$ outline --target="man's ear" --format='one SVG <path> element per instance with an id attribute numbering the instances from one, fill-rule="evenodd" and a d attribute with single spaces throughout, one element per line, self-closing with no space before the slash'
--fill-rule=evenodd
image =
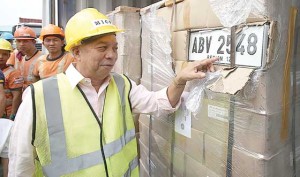
<path id="1" fill-rule="evenodd" d="M 76 61 L 80 61 L 80 51 L 78 46 L 74 47 L 71 49 L 71 52 L 76 60 Z"/>

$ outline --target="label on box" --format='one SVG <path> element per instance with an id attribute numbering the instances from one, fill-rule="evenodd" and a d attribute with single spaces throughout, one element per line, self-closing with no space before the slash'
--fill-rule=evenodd
<path id="1" fill-rule="evenodd" d="M 211 118 L 219 120 L 224 122 L 228 122 L 228 120 L 229 110 L 225 108 L 212 105 L 208 105 L 208 117 Z"/>
<path id="2" fill-rule="evenodd" d="M 185 136 L 189 138 L 191 138 L 191 113 L 186 107 L 184 103 L 182 103 L 178 110 L 175 113 L 175 132 L 176 132 Z"/>
<path id="3" fill-rule="evenodd" d="M 224 64 L 230 64 L 230 53 L 231 39 L 230 30 L 226 29 L 205 30 L 197 31 L 193 31 L 190 33 L 189 56 L 189 60 L 201 60 L 214 57 L 219 57 L 219 63 Z M 258 67 L 262 66 L 262 64 L 265 58 L 267 50 L 266 49 L 268 42 L 268 36 L 266 31 L 270 28 L 268 25 L 260 25 L 256 26 L 248 26 L 243 28 L 240 32 L 236 34 L 236 40 L 235 55 L 236 59 L 235 64 L 242 66 Z"/>

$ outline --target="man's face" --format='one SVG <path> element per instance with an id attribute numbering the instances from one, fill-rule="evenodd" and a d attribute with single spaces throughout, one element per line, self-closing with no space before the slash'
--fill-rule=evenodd
<path id="1" fill-rule="evenodd" d="M 116 40 L 116 36 L 113 34 L 108 34 L 110 35 L 103 36 L 91 41 L 91 42 L 82 45 L 77 47 L 73 52 L 75 57 L 77 61 L 76 67 L 78 70 L 84 77 L 91 78 L 103 79 L 107 77 L 111 71 L 117 59 L 117 54 L 118 44 Z"/>
<path id="2" fill-rule="evenodd" d="M 2 68 L 6 66 L 6 63 L 10 56 L 10 51 L 6 50 L 4 50 L 0 49 L 0 67 Z"/>
<path id="3" fill-rule="evenodd" d="M 63 45 L 64 45 L 64 41 L 57 37 L 53 36 L 48 36 L 45 38 L 44 39 L 43 43 L 46 48 L 49 52 L 50 53 L 57 53 L 63 51 L 61 50 Z"/>
<path id="4" fill-rule="evenodd" d="M 34 48 L 35 48 L 35 43 L 37 42 L 33 39 L 16 39 L 16 41 L 17 49 L 26 55 L 26 54 Z"/>

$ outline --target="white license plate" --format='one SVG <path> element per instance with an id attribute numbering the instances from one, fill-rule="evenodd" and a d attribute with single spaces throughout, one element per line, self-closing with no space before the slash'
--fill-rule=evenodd
<path id="1" fill-rule="evenodd" d="M 230 33 L 228 29 L 216 29 L 218 30 L 202 31 L 194 31 L 190 32 L 189 55 L 189 60 L 202 60 L 206 58 L 219 57 L 220 60 L 219 63 L 224 64 L 230 64 L 230 44 L 231 46 L 230 37 Z M 235 64 L 240 66 L 261 67 L 264 61 L 266 54 L 266 49 L 268 42 L 268 37 L 267 32 L 270 26 L 266 25 L 262 25 L 260 26 L 248 26 L 243 28 L 241 32 L 236 35 L 236 45 Z"/>

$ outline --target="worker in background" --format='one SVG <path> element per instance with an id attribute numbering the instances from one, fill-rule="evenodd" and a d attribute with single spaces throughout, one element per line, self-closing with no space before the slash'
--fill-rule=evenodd
<path id="1" fill-rule="evenodd" d="M 21 51 L 20 52 L 17 48 L 12 52 L 11 53 L 10 58 L 8 60 L 8 65 L 13 66 L 15 62 L 16 58 L 17 59 L 20 61 L 24 55 L 23 55 Z M 11 33 L 7 32 L 5 32 L 1 34 L 1 38 L 2 38 L 10 42 L 13 47 L 14 47 L 13 43 L 14 37 Z"/>
<path id="2" fill-rule="evenodd" d="M 39 38 L 43 41 L 43 45 L 45 46 L 49 53 L 49 54 L 42 55 L 35 64 L 34 75 L 40 77 L 38 78 L 43 79 L 57 74 L 65 71 L 70 64 L 74 61 L 72 54 L 65 52 L 64 47 L 64 36 L 65 38 L 64 32 L 61 28 L 52 24 L 50 24 L 42 28 L 40 37 Z"/>
<path id="3" fill-rule="evenodd" d="M 66 50 L 71 51 L 76 59 L 76 63 L 70 65 L 65 72 L 49 78 L 41 80 L 25 90 L 23 100 L 16 117 L 15 125 L 12 134 L 9 152 L 9 177 L 31 177 L 36 169 L 38 173 L 50 177 L 67 176 L 86 177 L 90 176 L 113 177 L 129 176 L 134 177 L 139 176 L 137 146 L 134 123 L 132 113 L 145 113 L 159 115 L 173 112 L 179 107 L 181 95 L 188 80 L 199 79 L 206 77 L 204 71 L 214 71 L 213 62 L 217 59 L 208 59 L 201 61 L 191 62 L 175 77 L 174 82 L 167 87 L 157 92 L 151 92 L 141 85 L 137 85 L 125 76 L 114 73 L 110 73 L 117 59 L 118 44 L 116 40 L 116 33 L 122 31 L 112 24 L 109 19 L 95 9 L 89 8 L 81 11 L 74 15 L 68 22 L 65 29 L 66 41 Z"/>
<path id="4" fill-rule="evenodd" d="M 39 80 L 39 78 L 35 76 L 34 77 L 33 71 L 38 58 L 42 55 L 42 52 L 37 49 L 35 45 L 36 43 L 36 33 L 29 27 L 24 26 L 19 28 L 15 31 L 14 36 L 18 50 L 22 52 L 24 55 L 20 61 L 16 58 L 14 62 L 9 61 L 8 64 L 12 64 L 15 68 L 20 70 L 22 75 L 24 79 L 24 83 L 23 87 L 24 89 L 29 85 Z"/>
<path id="5" fill-rule="evenodd" d="M 4 116 L 6 104 L 6 100 L 4 88 L 5 78 L 3 73 L 0 69 L 0 118 L 2 118 L 3 114 Z"/>
<path id="6" fill-rule="evenodd" d="M 11 126 L 9 126 L 5 123 L 3 122 L 12 122 L 12 121 L 5 119 L 1 119 L 1 115 L 3 115 L 5 111 L 5 102 L 6 102 L 4 89 L 4 85 L 5 79 L 4 75 L 0 69 L 0 158 L 2 166 L 2 171 L 3 177 L 7 177 L 8 165 L 8 136 L 6 136 L 7 128 L 11 129 Z M 1 177 L 1 173 L 0 175 Z"/>
<path id="7" fill-rule="evenodd" d="M 7 177 L 8 175 L 8 167 L 9 161 L 8 156 L 10 133 L 13 125 L 13 121 L 6 119 L 0 119 L 0 156 L 2 168 L 2 173 L 3 177 Z M 1 173 L 0 175 L 1 177 Z"/>
<path id="8" fill-rule="evenodd" d="M 12 34 L 8 32 L 4 32 L 1 34 L 1 38 L 2 38 L 10 42 L 13 47 L 13 42 L 14 38 Z"/>
<path id="9" fill-rule="evenodd" d="M 23 78 L 20 71 L 11 66 L 8 66 L 6 63 L 10 56 L 11 52 L 13 49 L 10 43 L 4 39 L 0 39 L 0 69 L 2 70 L 5 77 L 5 86 L 4 86 L 6 98 L 5 118 L 10 118 L 8 119 L 14 120 L 16 114 L 19 106 L 21 102 L 21 98 L 23 85 Z"/>

